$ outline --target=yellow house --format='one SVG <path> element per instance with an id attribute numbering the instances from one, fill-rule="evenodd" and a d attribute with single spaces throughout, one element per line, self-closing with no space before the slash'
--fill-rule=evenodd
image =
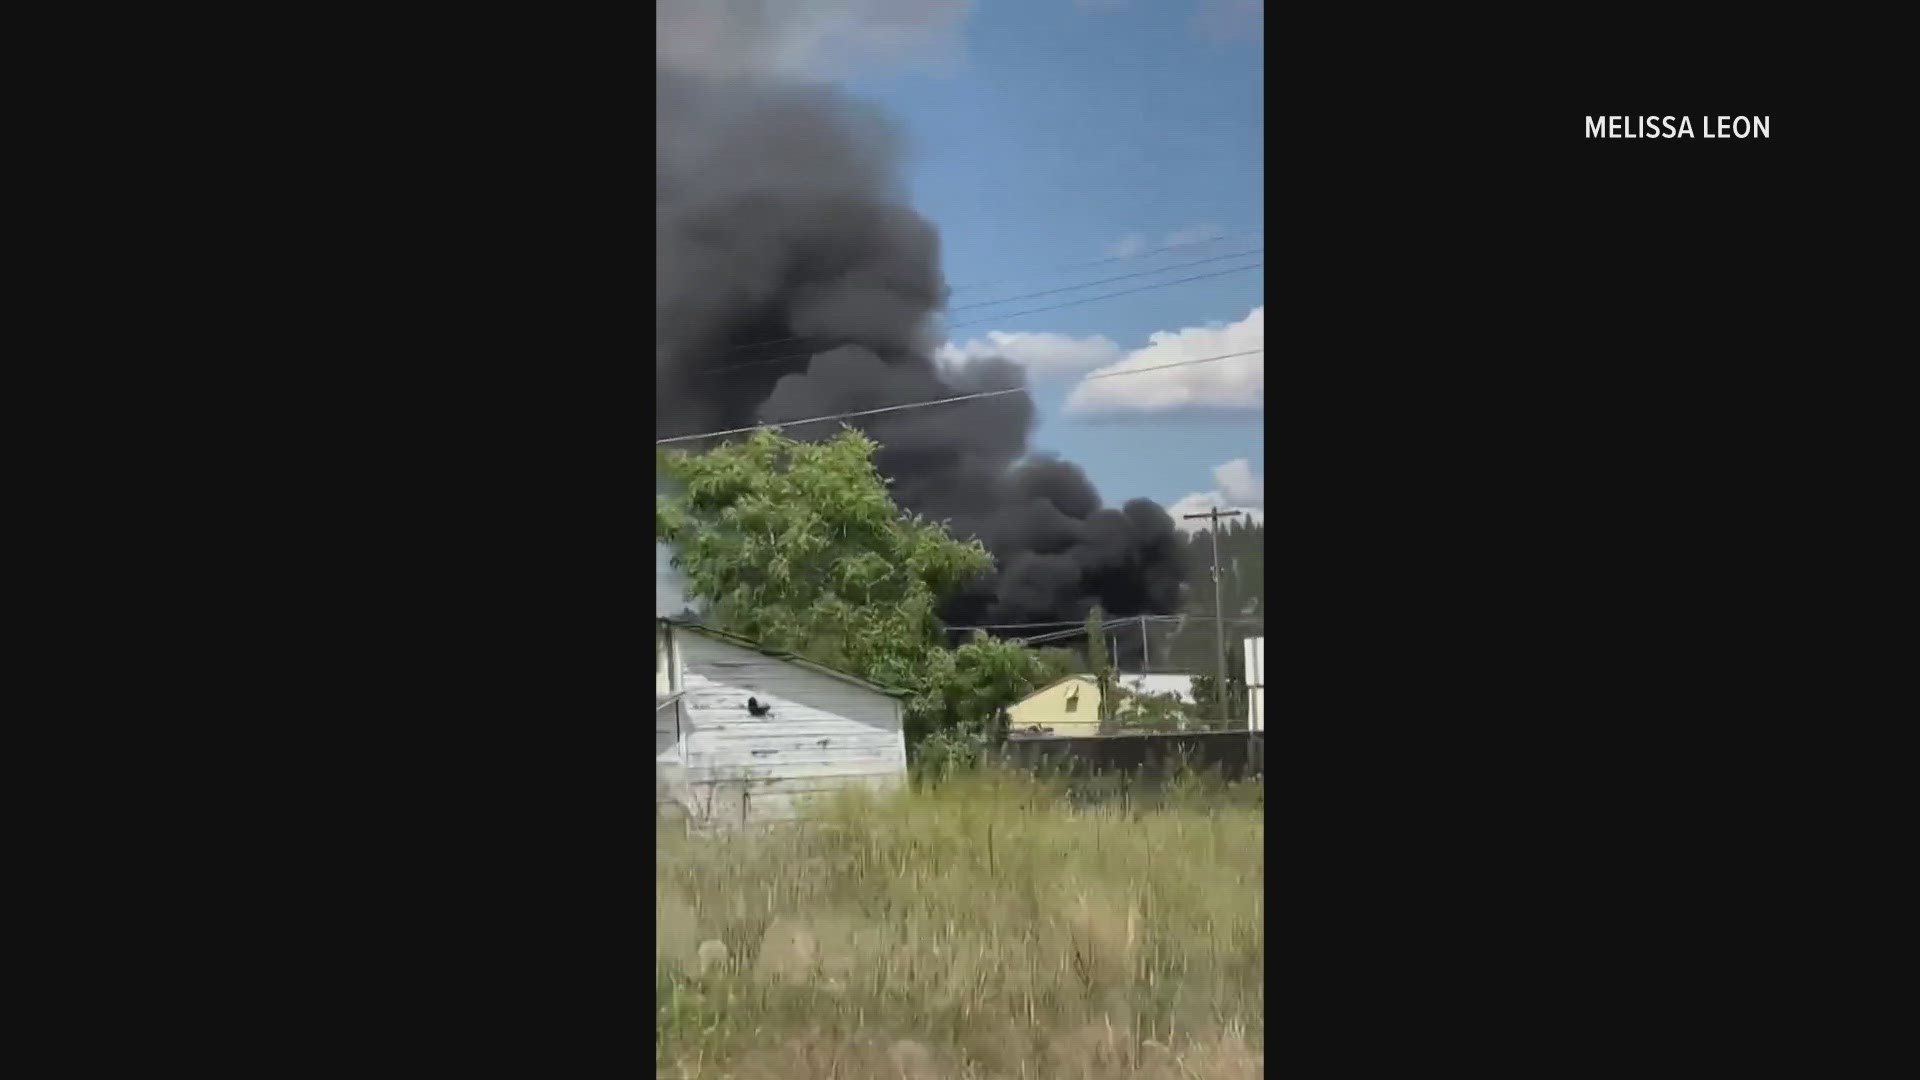
<path id="1" fill-rule="evenodd" d="M 1008 709 L 1010 732 L 1023 732 L 1032 727 L 1051 728 L 1054 735 L 1098 735 L 1100 726 L 1101 696 L 1097 681 L 1090 675 L 1080 674 L 1067 677 L 1033 693 Z"/>

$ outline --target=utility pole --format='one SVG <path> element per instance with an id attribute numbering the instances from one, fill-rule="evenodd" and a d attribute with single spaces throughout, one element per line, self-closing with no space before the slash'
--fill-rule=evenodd
<path id="1" fill-rule="evenodd" d="M 1142 614 L 1139 618 L 1142 637 L 1142 650 L 1143 656 L 1142 671 L 1143 675 L 1150 670 L 1150 660 L 1148 644 L 1148 628 L 1146 616 Z"/>
<path id="2" fill-rule="evenodd" d="M 1209 533 L 1212 551 L 1212 575 L 1214 587 L 1215 613 L 1216 625 L 1217 695 L 1220 706 L 1220 717 L 1224 730 L 1228 720 L 1227 662 L 1224 644 L 1224 614 L 1221 598 L 1221 585 L 1218 555 L 1218 534 L 1220 518 L 1240 515 L 1242 510 L 1222 511 L 1216 507 L 1204 514 L 1184 514 L 1184 519 L 1196 519 L 1205 518 L 1210 520 Z"/>

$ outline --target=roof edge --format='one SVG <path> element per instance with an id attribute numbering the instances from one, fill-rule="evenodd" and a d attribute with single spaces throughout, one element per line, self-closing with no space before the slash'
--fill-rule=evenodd
<path id="1" fill-rule="evenodd" d="M 1020 699 L 1021 703 L 1037 695 L 1069 682 L 1084 680 L 1097 684 L 1097 679 L 1090 673 L 1074 673 L 1035 689 Z"/>
<path id="2" fill-rule="evenodd" d="M 657 616 L 658 622 L 684 630 L 688 630 L 774 658 L 790 662 L 891 697 L 906 698 L 912 696 L 910 691 L 877 683 L 789 651 L 775 649 L 749 638 L 694 621 L 667 616 Z"/>

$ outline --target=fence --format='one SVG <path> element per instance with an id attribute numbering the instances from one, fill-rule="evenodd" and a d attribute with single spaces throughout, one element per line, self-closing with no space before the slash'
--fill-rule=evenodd
<path id="1" fill-rule="evenodd" d="M 1201 771 L 1218 770 L 1226 779 L 1243 779 L 1264 774 L 1264 732 L 1239 731 L 1121 734 L 1108 736 L 1015 738 L 1003 743 L 1001 760 L 1012 766 L 1067 774 L 1130 773 L 1149 778 L 1163 778 L 1181 766 Z"/>

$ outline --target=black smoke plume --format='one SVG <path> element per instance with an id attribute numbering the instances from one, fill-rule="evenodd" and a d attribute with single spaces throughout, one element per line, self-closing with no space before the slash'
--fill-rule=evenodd
<path id="1" fill-rule="evenodd" d="M 1107 509 L 1079 467 L 1053 458 L 1026 459 L 1035 410 L 1018 365 L 992 357 L 949 368 L 934 360 L 938 314 L 946 299 L 937 231 L 908 206 L 898 182 L 899 140 L 884 118 L 818 83 L 738 72 L 736 62 L 721 73 L 657 69 L 657 431 L 664 437 L 1009 388 L 1021 392 L 852 420 L 882 446 L 876 462 L 902 507 L 949 523 L 955 535 L 982 539 L 998 568 L 951 601 L 942 615 L 956 624 L 1081 620 L 1095 602 L 1115 616 L 1177 611 L 1183 576 L 1175 524 L 1159 505 L 1141 498 Z M 838 422 L 789 428 L 795 438 L 829 438 Z"/>

